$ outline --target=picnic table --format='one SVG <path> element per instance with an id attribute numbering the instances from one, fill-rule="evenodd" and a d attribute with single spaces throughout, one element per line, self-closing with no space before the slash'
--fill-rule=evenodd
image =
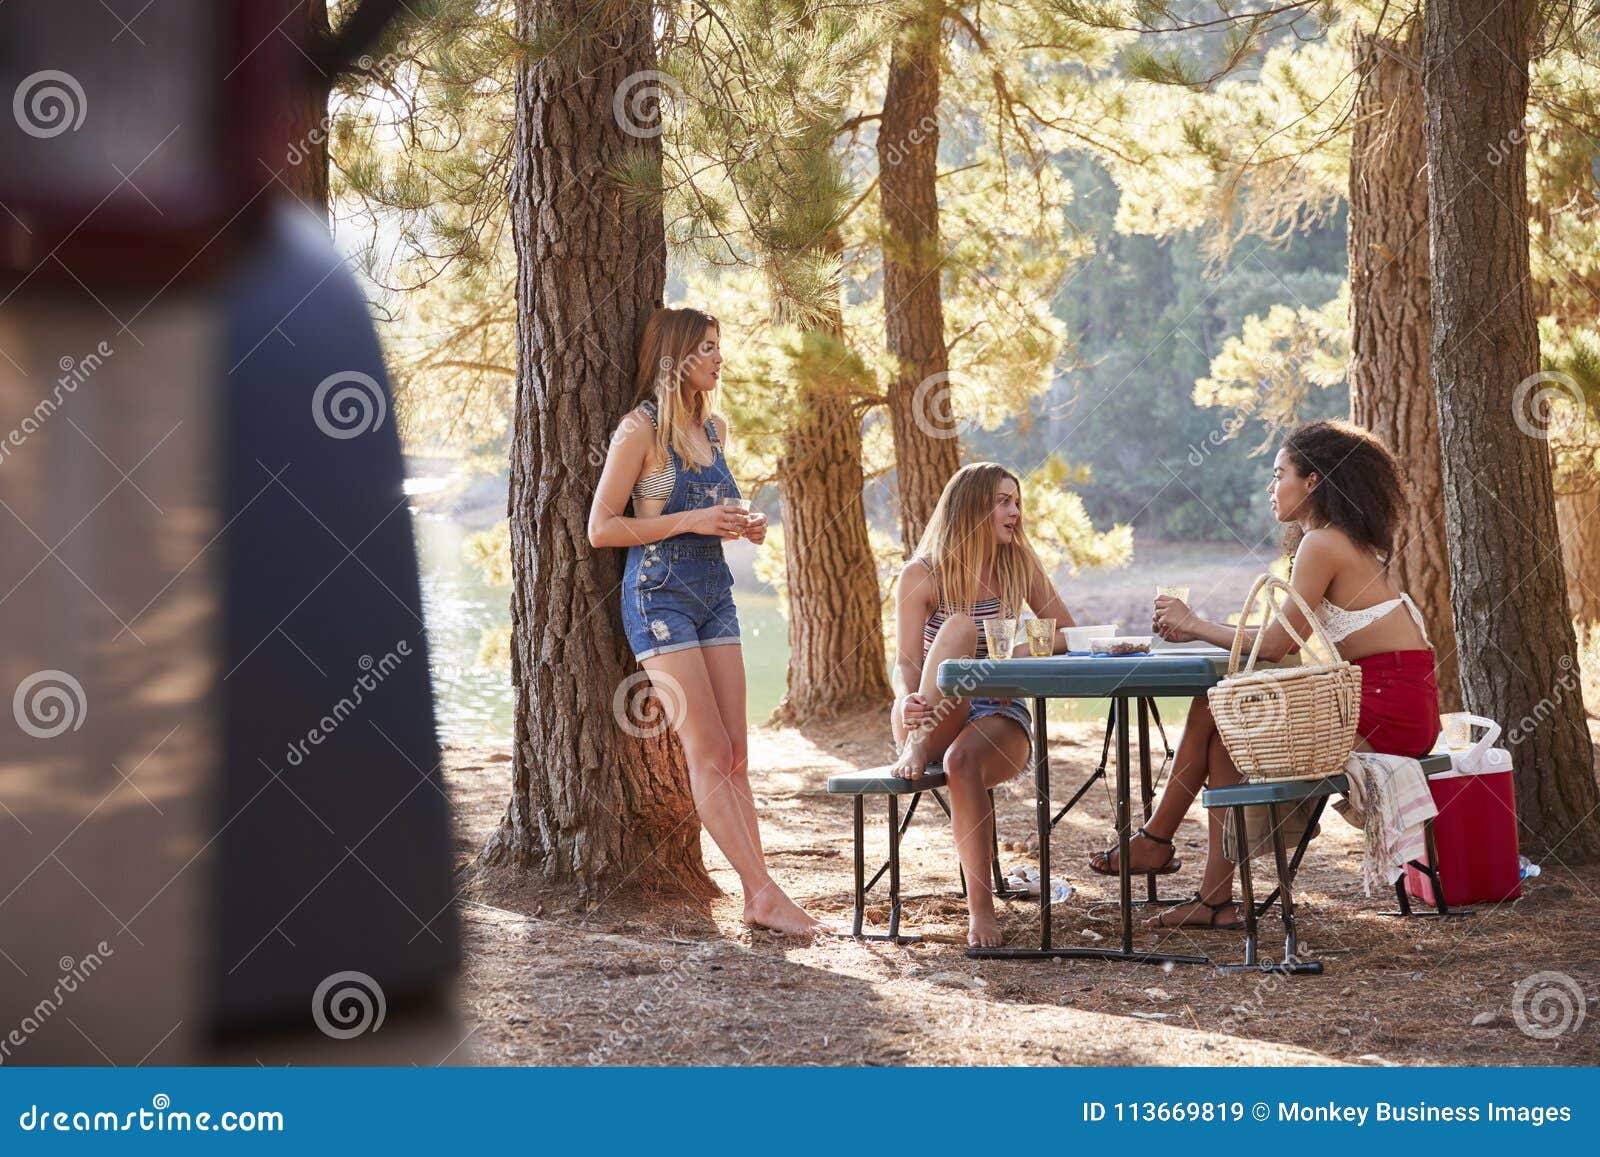
<path id="1" fill-rule="evenodd" d="M 1206 956 L 1134 949 L 1132 875 L 1129 862 L 1133 703 L 1137 702 L 1139 768 L 1148 818 L 1151 765 L 1149 718 L 1155 696 L 1198 696 L 1219 682 L 1227 670 L 1229 654 L 1225 648 L 1191 644 L 1145 654 L 1126 656 L 1056 656 L 945 660 L 938 668 L 937 685 L 947 695 L 1032 699 L 1033 756 L 1039 852 L 1040 948 L 972 948 L 967 955 L 976 958 L 1037 959 L 1072 958 L 1125 960 L 1149 963 L 1210 963 Z M 1116 751 L 1115 811 L 1119 853 L 1121 937 L 1120 948 L 1058 947 L 1052 944 L 1050 838 L 1055 822 L 1051 816 L 1051 774 L 1047 740 L 1046 707 L 1049 699 L 1109 699 L 1112 704 Z M 1153 874 L 1147 874 L 1150 903 L 1157 903 Z"/>

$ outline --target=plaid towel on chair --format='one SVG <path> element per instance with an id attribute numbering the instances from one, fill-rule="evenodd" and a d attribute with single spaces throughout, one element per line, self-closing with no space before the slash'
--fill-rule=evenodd
<path id="1" fill-rule="evenodd" d="M 1365 833 L 1363 883 L 1366 894 L 1370 895 L 1374 884 L 1390 888 L 1403 872 L 1407 861 L 1420 857 L 1425 851 L 1425 823 L 1438 814 L 1425 775 L 1417 759 L 1365 752 L 1352 753 L 1344 769 L 1350 786 L 1346 798 L 1335 803 L 1335 809 L 1351 824 Z"/>

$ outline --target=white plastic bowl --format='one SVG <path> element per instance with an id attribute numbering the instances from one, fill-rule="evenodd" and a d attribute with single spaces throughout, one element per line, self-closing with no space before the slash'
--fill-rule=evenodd
<path id="1" fill-rule="evenodd" d="M 1097 638 L 1107 638 L 1115 636 L 1118 629 L 1118 624 L 1094 625 L 1065 628 L 1068 652 L 1088 654 L 1091 650 L 1091 641 Z"/>

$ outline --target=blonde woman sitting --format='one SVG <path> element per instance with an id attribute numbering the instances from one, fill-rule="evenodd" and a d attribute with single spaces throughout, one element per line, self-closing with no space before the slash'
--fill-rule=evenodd
<path id="1" fill-rule="evenodd" d="M 995 616 L 1016 617 L 1025 603 L 1037 616 L 1057 620 L 1056 651 L 1065 650 L 1061 629 L 1075 623 L 1023 532 L 1021 487 L 1017 475 L 995 463 L 972 463 L 959 470 L 946 485 L 915 554 L 901 572 L 897 590 L 897 650 L 893 679 L 896 695 L 890 721 L 900 755 L 894 773 L 910 779 L 923 775 L 930 761 L 941 760 L 948 784 L 957 852 L 969 883 L 969 945 L 992 948 L 1003 943 L 990 890 L 979 883 L 988 879 L 994 818 L 988 790 L 1027 768 L 1032 747 L 1030 712 L 1022 701 L 942 695 L 936 684 L 938 665 L 946 659 L 989 657 L 981 620 Z"/>

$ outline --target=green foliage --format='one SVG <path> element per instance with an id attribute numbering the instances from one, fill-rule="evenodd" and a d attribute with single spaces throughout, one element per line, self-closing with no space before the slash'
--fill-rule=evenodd
<path id="1" fill-rule="evenodd" d="M 489 528 L 468 536 L 463 546 L 463 554 L 466 560 L 478 568 L 490 584 L 509 587 L 512 581 L 512 570 L 509 527 L 509 519 L 502 519 Z"/>
<path id="2" fill-rule="evenodd" d="M 428 0 L 411 6 L 420 19 L 396 25 L 373 53 L 373 68 L 356 76 L 331 102 L 333 190 L 338 227 L 366 239 L 361 255 L 363 269 L 386 310 L 385 350 L 396 389 L 397 420 L 409 448 L 463 453 L 485 459 L 503 457 L 514 382 L 514 266 L 504 192 L 510 177 L 514 74 L 522 49 L 515 37 L 513 5 L 505 0 Z"/>
<path id="3" fill-rule="evenodd" d="M 1313 232 L 1317 260 L 1252 255 L 1207 292 L 1200 275 L 1216 271 L 1216 245 L 1201 249 L 1194 229 L 1213 219 L 1220 179 L 1253 142 L 1303 112 L 1313 92 L 1307 58 L 1263 63 L 1257 89 L 1222 99 L 1135 83 L 1117 64 L 1164 8 L 1142 4 L 1095 23 L 1086 6 L 1017 0 L 948 7 L 940 128 L 941 278 L 950 344 L 951 388 L 967 455 L 1047 468 L 1062 452 L 1093 467 L 1083 487 L 1085 517 L 1146 525 L 1164 534 L 1220 534 L 1251 522 L 1243 481 L 1254 468 L 1206 469 L 1150 507 L 1150 495 L 1170 478 L 1139 447 L 1177 465 L 1217 427 L 1189 399 L 1214 350 L 1239 329 L 1249 307 L 1329 302 L 1338 286 L 1339 236 L 1317 213 L 1297 210 L 1292 222 Z M 637 197 L 662 201 L 674 257 L 669 300 L 703 302 L 723 319 L 728 354 L 722 402 L 731 419 L 741 483 L 769 503 L 781 436 L 801 383 L 849 393 L 866 419 L 863 450 L 868 479 L 881 479 L 894 463 L 886 426 L 875 414 L 888 376 L 878 270 L 881 230 L 872 191 L 878 157 L 870 120 L 839 136 L 852 111 L 880 104 L 889 32 L 909 5 L 739 2 L 664 6 L 661 65 L 675 86 L 664 106 L 664 163 L 633 156 L 609 175 Z M 386 344 L 400 387 L 399 415 L 408 443 L 494 456 L 504 443 L 515 375 L 513 267 L 505 218 L 514 69 L 520 52 L 549 52 L 565 39 L 546 28 L 518 46 L 508 4 L 455 3 L 446 29 L 395 45 L 399 63 L 340 116 L 336 147 L 345 217 L 374 238 L 368 268 L 393 299 Z M 1191 63 L 1216 68 L 1215 39 L 1188 32 Z M 812 324 L 842 298 L 843 338 Z M 1189 234 L 1169 243 L 1116 235 L 1116 229 Z M 1099 546 L 1062 550 L 1070 565 L 1091 565 Z M 1092 525 L 1061 514 L 1059 524 L 1095 544 Z M 1113 194 L 1087 149 L 1127 185 Z M 1249 367 L 1223 364 L 1209 377 L 1219 383 Z M 885 526 L 887 487 L 868 498 Z M 1319 168 L 1305 180 L 1325 191 L 1337 183 Z"/>
<path id="4" fill-rule="evenodd" d="M 1052 454 L 1022 477 L 1022 488 L 1027 534 L 1047 571 L 1053 574 L 1065 565 L 1071 575 L 1086 567 L 1118 567 L 1128 565 L 1133 555 L 1132 527 L 1120 523 L 1105 531 L 1097 530 L 1081 497 L 1066 487 L 1087 480 L 1086 470 L 1069 465 L 1063 457 Z"/>
<path id="5" fill-rule="evenodd" d="M 1284 249 L 1255 242 L 1232 255 L 1229 263 L 1210 280 L 1200 237 L 1191 231 L 1168 240 L 1118 233 L 1120 193 L 1103 167 L 1082 154 L 1065 163 L 1079 195 L 1069 210 L 1078 229 L 1095 240 L 1098 249 L 1088 270 L 1063 291 L 1056 309 L 1075 337 L 1080 362 L 1064 371 L 1036 428 L 1019 439 L 1027 454 L 1061 453 L 1092 468 L 1090 480 L 1079 489 L 1094 519 L 1127 523 L 1163 538 L 1259 542 L 1268 522 L 1261 465 L 1247 450 L 1269 439 L 1272 409 L 1242 403 L 1252 389 L 1247 353 L 1257 344 L 1263 364 L 1270 355 L 1259 328 L 1251 328 L 1251 342 L 1229 346 L 1253 316 L 1322 316 L 1307 304 L 1334 300 L 1343 282 L 1345 264 L 1342 220 L 1309 232 Z M 1306 410 L 1320 414 L 1346 412 L 1347 396 L 1320 346 L 1315 359 L 1285 361 L 1277 371 L 1302 374 L 1326 368 L 1337 379 L 1308 398 Z M 1235 413 L 1222 414 L 1198 404 L 1197 383 L 1209 377 L 1245 395 L 1229 397 Z M 1213 357 L 1228 349 L 1235 361 L 1214 368 Z"/>
<path id="6" fill-rule="evenodd" d="M 1546 412 L 1556 491 L 1588 494 L 1600 481 L 1600 334 L 1593 326 L 1565 330 L 1553 316 L 1540 318 L 1541 367 L 1549 377 L 1538 385 L 1538 395 L 1549 408 Z M 1538 402 L 1520 401 L 1521 410 L 1539 421 Z"/>
<path id="7" fill-rule="evenodd" d="M 1337 296 L 1319 308 L 1274 303 L 1265 314 L 1245 317 L 1240 333 L 1227 339 L 1210 364 L 1210 373 L 1195 383 L 1194 400 L 1198 406 L 1232 408 L 1241 427 L 1247 417 L 1256 416 L 1266 428 L 1267 438 L 1253 452 L 1262 453 L 1282 429 L 1297 422 L 1312 408 L 1312 391 L 1345 384 L 1349 353 L 1349 285 L 1343 281 Z"/>

